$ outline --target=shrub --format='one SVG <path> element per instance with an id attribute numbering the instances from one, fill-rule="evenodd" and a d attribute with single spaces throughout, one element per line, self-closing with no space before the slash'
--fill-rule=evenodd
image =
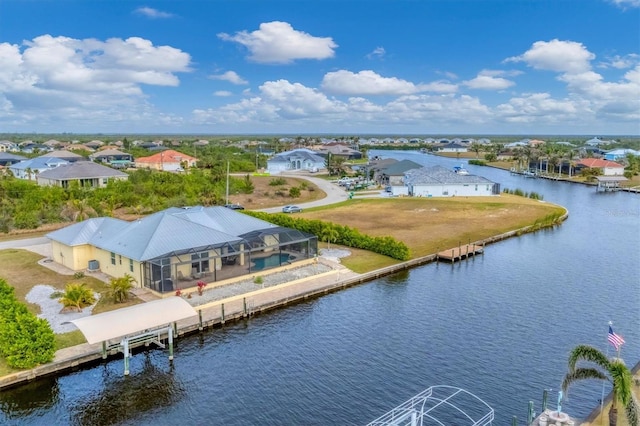
<path id="1" fill-rule="evenodd" d="M 15 296 L 13 287 L 9 286 L 4 279 L 0 279 L 0 356 L 3 356 L 10 367 L 26 369 L 49 362 L 53 359 L 55 351 L 55 338 L 50 326 L 46 320 L 38 318 L 27 310 L 26 305 L 18 301 Z"/>
<path id="2" fill-rule="evenodd" d="M 85 277 L 85 276 L 84 272 L 75 272 L 73 276 L 74 276 L 75 279 L 81 279 Z"/>
<path id="3" fill-rule="evenodd" d="M 112 278 L 109 284 L 110 288 L 109 293 L 115 303 L 122 303 L 128 300 L 130 290 L 133 288 L 133 284 L 137 281 L 133 277 L 128 274 L 124 275 L 126 276 L 118 278 Z"/>
<path id="4" fill-rule="evenodd" d="M 259 285 L 262 284 L 263 284 L 264 280 L 263 282 L 263 277 L 261 276 L 256 276 L 254 279 L 254 283 Z"/>
<path id="5" fill-rule="evenodd" d="M 291 187 L 289 191 L 289 196 L 293 198 L 297 198 L 300 197 L 301 193 L 300 189 L 297 187 Z"/>
<path id="6" fill-rule="evenodd" d="M 286 180 L 283 178 L 274 178 L 270 180 L 269 185 L 272 186 L 279 186 L 286 185 Z"/>
<path id="7" fill-rule="evenodd" d="M 64 296 L 58 300 L 66 307 L 73 307 L 80 310 L 95 303 L 95 297 L 93 291 L 87 287 L 84 283 L 80 284 L 68 284 L 65 288 Z"/>

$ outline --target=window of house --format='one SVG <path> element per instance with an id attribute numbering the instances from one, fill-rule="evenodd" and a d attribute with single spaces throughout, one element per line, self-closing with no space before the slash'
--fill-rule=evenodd
<path id="1" fill-rule="evenodd" d="M 132 259 L 129 259 L 129 268 L 130 272 L 134 272 L 134 264 Z"/>
<path id="2" fill-rule="evenodd" d="M 209 257 L 208 252 L 198 252 L 200 253 L 195 253 L 191 255 L 192 261 L 192 270 L 197 273 L 208 272 L 209 270 Z"/>
<path id="3" fill-rule="evenodd" d="M 121 255 L 117 255 L 119 256 L 119 264 L 122 265 L 122 256 Z"/>
<path id="4" fill-rule="evenodd" d="M 114 252 L 112 252 L 110 253 L 111 257 L 111 263 L 112 265 L 116 265 L 116 256 Z"/>

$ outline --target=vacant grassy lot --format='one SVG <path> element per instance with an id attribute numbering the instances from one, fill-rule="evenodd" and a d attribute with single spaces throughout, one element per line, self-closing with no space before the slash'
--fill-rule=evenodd
<path id="1" fill-rule="evenodd" d="M 251 180 L 254 186 L 254 190 L 252 194 L 229 194 L 229 202 L 239 204 L 248 209 L 259 209 L 288 204 L 296 204 L 308 202 L 323 198 L 327 195 L 315 185 L 305 179 L 299 178 L 264 176 L 251 176 Z M 300 188 L 300 196 L 296 197 L 292 197 L 288 194 L 291 188 Z M 272 185 L 277 182 L 285 182 L 282 184 Z"/>
<path id="2" fill-rule="evenodd" d="M 327 221 L 349 226 L 369 235 L 376 236 L 392 236 L 408 245 L 413 258 L 423 256 L 456 247 L 460 244 L 476 241 L 531 225 L 537 220 L 556 212 L 564 212 L 563 207 L 514 195 L 503 194 L 500 197 L 422 198 L 355 199 L 338 205 L 306 210 L 301 217 Z M 393 264 L 394 260 L 378 255 L 371 255 L 366 252 L 352 250 L 355 256 L 343 259 L 343 263 L 357 272 L 362 272 Z"/>

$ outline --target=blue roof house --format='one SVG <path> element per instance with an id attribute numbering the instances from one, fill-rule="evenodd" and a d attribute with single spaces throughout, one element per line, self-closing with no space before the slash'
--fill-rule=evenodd
<path id="1" fill-rule="evenodd" d="M 51 240 L 54 261 L 75 271 L 99 269 L 111 277 L 133 276 L 138 284 L 160 294 L 166 294 L 185 289 L 195 289 L 199 280 L 207 283 L 224 281 L 262 272 L 267 269 L 289 265 L 293 263 L 312 263 L 317 253 L 317 237 L 297 230 L 281 227 L 225 207 L 206 207 L 199 206 L 188 208 L 170 208 L 132 222 L 107 217 L 89 219 L 50 233 L 46 236 Z"/>
<path id="2" fill-rule="evenodd" d="M 20 162 L 9 166 L 9 170 L 13 173 L 14 177 L 21 179 L 31 180 L 35 181 L 38 174 L 45 171 L 53 169 L 61 165 L 70 163 L 67 161 L 59 158 L 51 157 L 38 157 Z"/>

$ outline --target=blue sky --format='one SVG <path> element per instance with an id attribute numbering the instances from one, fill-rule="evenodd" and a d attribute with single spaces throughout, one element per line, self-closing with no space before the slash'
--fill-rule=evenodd
<path id="1" fill-rule="evenodd" d="M 640 0 L 183 0 L 179 1 L 1 0 L 0 5 L 0 132 L 76 133 L 319 134 L 507 134 L 640 135 Z"/>

